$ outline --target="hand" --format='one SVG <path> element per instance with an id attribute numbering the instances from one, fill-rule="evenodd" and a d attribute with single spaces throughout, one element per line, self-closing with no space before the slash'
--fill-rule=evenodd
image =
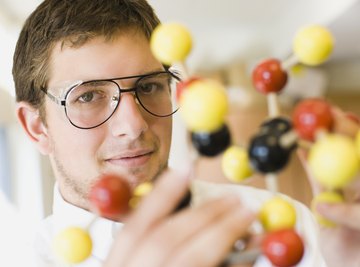
<path id="1" fill-rule="evenodd" d="M 342 266 L 360 266 L 360 257 L 359 253 L 360 247 L 360 203 L 354 203 L 336 204 L 320 204 L 316 207 L 318 212 L 338 225 L 334 228 L 321 228 L 321 243 L 323 252 L 329 267 Z"/>
<path id="2" fill-rule="evenodd" d="M 177 213 L 173 211 L 185 193 L 189 185 L 189 180 L 173 172 L 166 172 L 157 182 L 153 190 L 142 202 L 137 209 L 129 218 L 115 240 L 104 267 L 157 267 L 162 266 L 171 267 L 182 266 L 193 267 L 202 267 L 219 266 L 231 249 L 236 240 L 246 234 L 250 225 L 256 216 L 242 206 L 237 196 L 226 196 L 221 198 L 210 200 L 196 207 L 183 209 Z"/>
<path id="3" fill-rule="evenodd" d="M 360 266 L 360 201 L 359 197 L 360 191 L 360 181 L 358 179 L 341 192 L 344 196 L 347 202 L 339 204 L 317 204 L 316 209 L 319 214 L 336 223 L 336 227 L 326 227 L 320 226 L 320 242 L 323 255 L 329 267 L 335 267 L 344 266 L 351 267 Z M 359 128 L 359 124 L 342 111 L 334 107 L 333 112 L 335 122 L 333 132 L 344 134 L 354 138 Z M 320 185 L 315 182 L 306 163 L 306 152 L 302 150 L 298 153 L 307 173 L 314 195 L 316 195 L 323 190 Z"/>

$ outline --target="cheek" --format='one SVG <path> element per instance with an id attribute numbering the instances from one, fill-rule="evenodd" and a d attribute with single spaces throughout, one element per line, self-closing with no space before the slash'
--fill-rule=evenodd
<path id="1" fill-rule="evenodd" d="M 152 129 L 158 139 L 161 152 L 165 156 L 167 156 L 170 148 L 172 131 L 172 119 L 170 118 L 160 118 L 157 123 L 152 126 Z"/>
<path id="2" fill-rule="evenodd" d="M 93 130 L 87 130 L 79 129 L 75 127 L 71 124 L 66 116 L 65 112 L 63 108 L 51 103 L 47 103 L 46 118 L 49 130 L 53 139 L 57 146 L 61 145 L 66 147 L 66 148 L 74 150 L 87 147 L 91 148 L 91 144 L 96 144 L 96 140 L 99 139 L 99 134 L 101 133 Z"/>
<path id="3" fill-rule="evenodd" d="M 50 137 L 54 151 L 53 151 L 58 159 L 64 162 L 78 162 L 90 159 L 94 160 L 97 150 L 101 143 L 102 138 L 99 133 L 93 130 L 85 130 L 79 129 L 70 124 L 64 114 L 62 118 L 60 114 L 49 114 L 49 124 L 48 123 Z"/>

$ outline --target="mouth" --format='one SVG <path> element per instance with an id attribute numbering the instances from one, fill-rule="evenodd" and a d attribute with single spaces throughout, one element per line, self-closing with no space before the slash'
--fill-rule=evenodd
<path id="1" fill-rule="evenodd" d="M 132 151 L 124 153 L 120 155 L 114 156 L 107 159 L 106 158 L 106 162 L 113 165 L 120 166 L 128 168 L 133 168 L 140 167 L 146 164 L 150 159 L 154 152 L 152 151 L 147 150 L 144 150 L 140 151 Z"/>

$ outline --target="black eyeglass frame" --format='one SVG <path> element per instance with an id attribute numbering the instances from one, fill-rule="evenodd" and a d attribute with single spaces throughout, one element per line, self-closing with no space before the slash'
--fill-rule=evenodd
<path id="1" fill-rule="evenodd" d="M 158 117 L 168 117 L 174 114 L 180 108 L 178 108 L 167 115 L 158 115 L 148 110 L 142 103 L 138 96 L 137 89 L 138 89 L 137 84 L 143 79 L 152 76 L 160 74 L 169 74 L 173 78 L 180 82 L 181 80 L 177 73 L 173 71 L 169 70 L 162 71 L 158 71 L 140 75 L 135 75 L 116 78 L 103 79 L 99 79 L 84 81 L 79 81 L 72 85 L 67 90 L 65 94 L 63 99 L 61 99 L 48 92 L 48 90 L 44 87 L 40 88 L 52 101 L 59 105 L 63 106 L 67 118 L 72 125 L 77 128 L 82 129 L 92 129 L 98 127 L 106 122 L 110 119 L 117 109 L 119 105 L 120 101 L 121 93 L 134 92 L 137 100 L 143 109 L 152 115 Z M 119 91 L 119 98 L 115 107 L 111 114 L 102 122 L 94 126 L 88 127 L 82 127 L 78 126 L 72 122 L 68 115 L 66 105 L 66 101 L 69 94 L 76 88 L 81 85 L 94 82 L 102 82 L 104 81 L 113 82 L 117 87 Z M 135 79 L 133 78 L 139 78 L 135 82 L 134 87 L 125 89 L 122 89 L 116 80 Z"/>

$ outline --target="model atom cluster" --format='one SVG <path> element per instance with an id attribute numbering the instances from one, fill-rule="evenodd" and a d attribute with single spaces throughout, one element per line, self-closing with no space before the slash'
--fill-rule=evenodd
<path id="1" fill-rule="evenodd" d="M 334 41 L 330 32 L 324 27 L 316 25 L 302 28 L 294 37 L 293 54 L 291 59 L 283 62 L 273 58 L 265 60 L 256 66 L 252 74 L 254 88 L 268 98 L 269 115 L 260 126 L 258 132 L 249 141 L 248 148 L 232 144 L 230 132 L 226 122 L 226 117 L 229 107 L 226 90 L 222 84 L 210 79 L 198 77 L 191 77 L 188 73 L 184 73 L 185 79 L 179 84 L 176 97 L 180 105 L 181 116 L 191 134 L 191 141 L 199 157 L 213 157 L 221 154 L 223 174 L 232 182 L 240 182 L 252 176 L 255 171 L 265 175 L 265 179 L 269 179 L 268 188 L 274 192 L 274 197 L 265 202 L 259 211 L 258 220 L 261 224 L 265 235 L 259 252 L 264 255 L 276 266 L 282 267 L 293 266 L 300 262 L 304 253 L 304 242 L 295 229 L 296 221 L 296 211 L 292 203 L 288 198 L 276 193 L 274 182 L 277 173 L 285 167 L 294 149 L 304 140 L 312 144 L 309 153 L 309 165 L 316 179 L 328 192 L 315 197 L 315 201 L 337 202 L 342 200 L 335 190 L 342 188 L 352 181 L 359 170 L 360 142 L 360 133 L 355 141 L 342 135 L 332 133 L 333 119 L 330 105 L 324 99 L 307 99 L 297 104 L 291 119 L 281 115 L 276 96 L 286 85 L 288 78 L 288 70 L 293 64 L 300 63 L 313 66 L 323 63 L 331 53 Z M 124 178 L 110 173 L 99 178 L 89 195 L 95 214 L 112 219 L 121 219 L 128 215 L 141 199 L 141 197 L 151 191 L 151 184 L 143 184 L 132 190 Z M 192 48 L 192 38 L 185 26 L 176 23 L 160 24 L 154 31 L 150 41 L 151 48 L 156 58 L 168 67 L 175 64 L 183 65 Z M 91 255 L 92 242 L 88 230 L 75 227 L 70 227 L 59 233 L 54 241 L 54 251 L 62 261 L 73 264 L 80 263 Z M 189 194 L 182 205 L 188 205 L 190 200 Z M 330 226 L 330 222 L 324 220 L 318 216 L 324 224 Z"/>

